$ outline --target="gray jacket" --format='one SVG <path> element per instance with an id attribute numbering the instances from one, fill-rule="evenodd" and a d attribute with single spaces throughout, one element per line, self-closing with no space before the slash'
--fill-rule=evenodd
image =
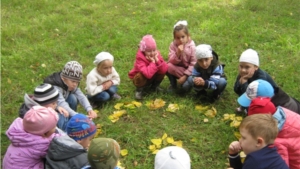
<path id="1" fill-rule="evenodd" d="M 50 144 L 46 158 L 45 169 L 80 169 L 84 167 L 89 165 L 87 155 L 87 150 L 84 149 L 81 145 L 71 138 L 69 136 L 65 135 L 65 136 L 54 137 Z"/>

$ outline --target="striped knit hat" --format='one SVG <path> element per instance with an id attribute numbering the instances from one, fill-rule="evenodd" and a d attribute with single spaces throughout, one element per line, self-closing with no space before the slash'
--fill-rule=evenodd
<path id="1" fill-rule="evenodd" d="M 57 89 L 55 88 L 50 84 L 45 83 L 36 87 L 34 92 L 34 96 L 33 100 L 42 106 L 45 105 L 52 103 L 58 100 L 59 94 Z"/>

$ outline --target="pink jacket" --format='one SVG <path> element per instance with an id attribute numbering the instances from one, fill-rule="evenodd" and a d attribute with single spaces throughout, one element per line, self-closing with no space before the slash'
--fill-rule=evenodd
<path id="1" fill-rule="evenodd" d="M 159 61 L 156 63 L 150 62 L 150 61 L 146 59 L 145 55 L 139 49 L 136 55 L 136 58 L 133 69 L 128 73 L 129 78 L 132 79 L 133 79 L 136 74 L 140 72 L 148 79 L 151 79 L 156 73 L 160 74 L 164 74 L 167 72 L 168 66 L 167 64 L 162 57 L 159 51 L 157 51 L 158 53 L 158 57 Z"/>
<path id="2" fill-rule="evenodd" d="M 189 42 L 184 46 L 184 50 L 183 51 L 179 57 L 176 54 L 178 48 L 175 41 L 173 41 L 170 45 L 169 50 L 168 73 L 169 73 L 179 78 L 184 75 L 190 76 L 192 72 L 193 67 L 197 61 L 195 54 L 195 44 L 193 40 L 189 40 Z"/>
<path id="3" fill-rule="evenodd" d="M 46 155 L 49 145 L 51 141 L 56 134 L 52 134 L 49 138 L 44 138 L 41 136 L 31 134 L 24 131 L 23 124 L 23 119 L 17 117 L 10 126 L 6 133 L 7 136 L 11 142 L 9 146 L 3 159 L 3 169 L 44 169 L 44 159 Z"/>
<path id="4" fill-rule="evenodd" d="M 290 168 L 291 169 L 300 169 L 300 115 L 285 108 L 278 106 L 278 108 L 273 117 L 277 119 L 280 132 L 278 133 L 277 138 L 276 138 L 274 143 L 278 149 L 278 152 L 282 157 Z"/>

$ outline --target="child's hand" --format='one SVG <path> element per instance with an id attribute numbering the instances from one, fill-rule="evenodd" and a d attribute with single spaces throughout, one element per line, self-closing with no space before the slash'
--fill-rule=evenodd
<path id="1" fill-rule="evenodd" d="M 239 82 L 242 84 L 246 83 L 248 80 L 248 79 L 252 78 L 255 72 L 255 70 L 251 70 L 248 72 L 249 73 L 240 77 Z"/>
<path id="2" fill-rule="evenodd" d="M 229 146 L 229 154 L 235 154 L 240 152 L 242 148 L 239 142 L 237 141 L 233 141 Z"/>
<path id="3" fill-rule="evenodd" d="M 154 57 L 154 61 L 157 62 L 158 62 L 159 58 L 158 60 L 158 53 L 157 51 Z"/>
<path id="4" fill-rule="evenodd" d="M 103 90 L 108 90 L 112 85 L 113 84 L 111 80 L 110 80 L 108 81 L 107 81 L 102 84 L 103 86 Z"/>
<path id="5" fill-rule="evenodd" d="M 65 109 L 62 107 L 57 107 L 57 109 L 59 112 L 60 113 L 64 115 L 65 117 L 69 117 L 69 112 Z"/>
<path id="6" fill-rule="evenodd" d="M 155 59 L 154 58 L 150 56 L 146 56 L 146 59 L 150 61 L 151 62 L 155 63 Z"/>
<path id="7" fill-rule="evenodd" d="M 182 84 L 186 81 L 187 77 L 188 76 L 184 75 L 178 79 L 177 82 L 180 84 Z"/>
<path id="8" fill-rule="evenodd" d="M 205 82 L 201 77 L 195 77 L 194 80 L 195 85 L 198 86 L 204 86 Z"/>
<path id="9" fill-rule="evenodd" d="M 91 119 L 96 118 L 97 118 L 97 113 L 95 111 L 91 110 L 88 112 L 88 116 L 87 117 Z"/>

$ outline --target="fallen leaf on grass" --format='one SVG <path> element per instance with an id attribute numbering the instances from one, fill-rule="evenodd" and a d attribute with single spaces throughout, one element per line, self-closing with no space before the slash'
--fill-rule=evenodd
<path id="1" fill-rule="evenodd" d="M 151 141 L 154 145 L 159 146 L 162 144 L 162 139 L 151 139 Z"/>
<path id="2" fill-rule="evenodd" d="M 208 108 L 208 106 L 196 105 L 195 108 L 195 110 L 204 111 L 202 110 L 207 110 Z"/>
<path id="3" fill-rule="evenodd" d="M 205 112 L 205 116 L 210 117 L 212 118 L 216 116 L 216 111 L 212 110 L 208 110 Z"/>
<path id="4" fill-rule="evenodd" d="M 139 107 L 143 104 L 141 102 L 133 101 L 132 100 L 132 104 L 133 104 L 137 107 Z"/>
<path id="5" fill-rule="evenodd" d="M 205 122 L 205 123 L 209 121 L 206 117 L 205 119 L 202 120 Z"/>
<path id="6" fill-rule="evenodd" d="M 123 156 L 126 156 L 128 154 L 128 150 L 126 149 L 122 149 L 124 150 L 121 150 L 120 154 Z"/>
<path id="7" fill-rule="evenodd" d="M 234 122 L 233 120 L 230 124 L 230 127 L 233 127 L 238 128 L 241 122 L 241 121 L 234 120 Z"/>
<path id="8" fill-rule="evenodd" d="M 151 110 L 159 109 L 160 108 L 164 106 L 165 105 L 165 101 L 161 99 L 156 99 L 153 101 L 148 101 L 146 102 L 146 106 Z"/>
<path id="9" fill-rule="evenodd" d="M 121 108 L 124 104 L 125 103 L 117 103 L 114 107 L 115 109 L 120 110 Z"/>
<path id="10" fill-rule="evenodd" d="M 120 117 L 124 114 L 126 114 L 126 110 L 121 110 L 117 111 L 114 111 L 114 113 L 108 117 L 113 123 L 114 123 L 119 120 L 119 116 Z"/>
<path id="11" fill-rule="evenodd" d="M 179 147 L 182 147 L 182 143 L 183 145 L 182 141 L 178 140 L 180 141 L 174 141 L 172 144 Z"/>
<path id="12" fill-rule="evenodd" d="M 178 104 L 169 104 L 167 109 L 165 110 L 168 112 L 174 112 L 178 110 L 179 110 L 179 108 Z"/>
<path id="13" fill-rule="evenodd" d="M 163 141 L 166 137 L 167 139 L 167 134 L 165 132 L 163 136 L 162 135 L 162 139 Z"/>
<path id="14" fill-rule="evenodd" d="M 173 137 L 168 137 L 167 139 L 167 143 L 171 143 L 170 144 L 174 143 L 174 141 Z"/>

